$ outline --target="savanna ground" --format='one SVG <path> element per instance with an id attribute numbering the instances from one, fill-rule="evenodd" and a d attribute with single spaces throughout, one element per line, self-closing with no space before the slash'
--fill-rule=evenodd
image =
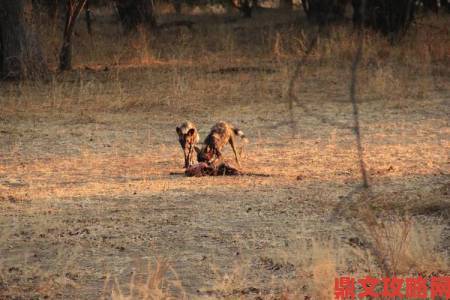
<path id="1" fill-rule="evenodd" d="M 97 11 L 92 40 L 87 34 L 83 23 L 79 21 L 74 48 L 75 71 L 54 75 L 49 82 L 1 83 L 0 96 L 0 299 L 86 299 L 135 297 L 177 298 L 322 299 L 332 298 L 335 276 L 349 275 L 381 277 L 387 273 L 408 276 L 448 275 L 450 198 L 449 194 L 449 129 L 450 25 L 448 15 L 421 19 L 401 42 L 392 47 L 383 37 L 366 31 L 357 88 L 364 155 L 371 189 L 363 190 L 356 148 L 349 91 L 352 58 L 356 50 L 356 36 L 350 25 L 338 25 L 324 33 L 294 82 L 293 92 L 299 100 L 290 111 L 288 89 L 297 62 L 302 56 L 314 29 L 305 23 L 300 12 L 258 12 L 254 20 L 235 19 L 219 15 L 184 15 L 196 23 L 191 30 L 180 26 L 152 34 L 141 32 L 124 37 L 110 9 Z M 185 119 L 195 121 L 203 138 L 215 121 L 226 120 L 240 127 L 251 141 L 244 145 L 243 170 L 256 176 L 189 178 L 182 176 L 183 159 L 174 128 Z M 50 64 L 55 65 L 61 29 L 40 20 L 39 27 Z M 176 18 L 160 9 L 160 23 Z M 224 156 L 232 162 L 232 153 L 228 148 Z"/>

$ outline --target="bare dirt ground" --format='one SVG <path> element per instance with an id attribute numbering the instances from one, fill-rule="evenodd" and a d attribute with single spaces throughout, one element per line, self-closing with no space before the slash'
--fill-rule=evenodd
<path id="1" fill-rule="evenodd" d="M 79 69 L 58 81 L 37 86 L 4 84 L 0 100 L 4 104 L 0 117 L 0 299 L 94 299 L 118 294 L 118 286 L 126 296 L 134 286 L 136 294 L 156 270 L 156 261 L 169 268 L 162 276 L 162 294 L 171 294 L 173 298 L 232 298 L 275 299 L 284 294 L 296 299 L 308 296 L 323 300 L 332 293 L 334 275 L 375 275 L 383 273 L 377 253 L 389 261 L 390 268 L 400 274 L 445 274 L 448 269 L 450 199 L 449 194 L 449 86 L 447 65 L 439 70 L 390 66 L 362 72 L 359 91 L 361 131 L 371 191 L 364 193 L 357 189 L 361 184 L 348 91 L 350 68 L 312 62 L 296 82 L 295 92 L 302 103 L 289 112 L 286 96 L 293 61 L 265 60 L 247 60 L 248 65 L 272 68 L 273 72 L 249 69 L 238 72 L 213 72 L 223 66 L 212 59 L 204 64 L 163 63 L 137 68 L 116 66 L 103 71 Z M 177 142 L 175 126 L 186 119 L 195 121 L 203 138 L 215 121 L 226 120 L 240 127 L 251 141 L 244 146 L 243 170 L 256 176 L 187 178 L 173 173 L 182 173 L 182 153 Z M 226 61 L 226 66 L 242 66 L 242 61 Z M 398 72 L 409 78 L 411 83 L 400 82 Z M 366 80 L 370 74 L 379 75 L 378 82 Z M 233 163 L 231 152 L 228 148 L 224 156 Z M 331 119 L 343 126 L 337 127 L 326 122 Z M 394 86 L 397 93 L 387 93 Z"/>

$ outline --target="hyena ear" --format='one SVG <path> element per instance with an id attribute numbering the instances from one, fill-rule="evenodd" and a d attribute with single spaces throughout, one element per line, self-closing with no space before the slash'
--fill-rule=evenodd
<path id="1" fill-rule="evenodd" d="M 180 127 L 176 127 L 176 131 L 178 135 L 181 135 L 182 134 L 181 129 Z"/>
<path id="2" fill-rule="evenodd" d="M 201 151 L 201 149 L 199 147 L 195 146 L 194 147 L 194 151 L 195 149 L 196 153 L 200 153 Z"/>
<path id="3" fill-rule="evenodd" d="M 192 128 L 188 131 L 187 135 L 189 136 L 193 136 L 195 134 L 195 130 L 196 129 Z"/>

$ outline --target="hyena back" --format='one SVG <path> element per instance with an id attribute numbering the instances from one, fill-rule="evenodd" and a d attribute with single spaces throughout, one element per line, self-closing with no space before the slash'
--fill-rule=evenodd
<path id="1" fill-rule="evenodd" d="M 182 148 L 184 155 L 185 162 L 184 167 L 187 168 L 193 164 L 194 158 L 193 154 L 195 149 L 195 145 L 199 142 L 200 138 L 198 131 L 194 123 L 190 122 L 191 121 L 187 121 L 176 127 L 176 131 L 178 135 L 179 142 Z"/>
<path id="2" fill-rule="evenodd" d="M 238 136 L 245 140 L 247 140 L 243 132 L 237 128 L 230 124 L 225 122 L 219 122 L 213 126 L 209 134 L 206 138 L 204 142 L 204 146 L 200 149 L 196 148 L 197 154 L 197 160 L 200 162 L 204 162 L 213 163 L 217 159 L 221 160 L 222 156 L 221 151 L 226 144 L 229 143 L 234 153 L 237 164 L 241 167 L 235 144 L 235 137 Z"/>

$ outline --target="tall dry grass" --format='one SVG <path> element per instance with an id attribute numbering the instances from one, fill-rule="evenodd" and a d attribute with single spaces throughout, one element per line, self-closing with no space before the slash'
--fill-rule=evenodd
<path id="1" fill-rule="evenodd" d="M 274 254 L 277 260 L 295 261 L 295 277 L 285 280 L 282 286 L 264 278 L 254 278 L 249 276 L 254 265 L 244 258 L 238 258 L 232 266 L 226 272 L 211 265 L 215 275 L 213 282 L 208 284 L 195 295 L 186 294 L 183 288 L 183 283 L 177 277 L 170 279 L 168 275 L 176 273 L 167 261 L 161 260 L 152 266 L 149 262 L 146 275 L 139 282 L 133 273 L 129 283 L 119 283 L 112 273 L 107 276 L 103 293 L 105 297 L 119 300 L 148 299 L 245 299 L 253 297 L 260 299 L 334 299 L 334 279 L 343 276 L 360 279 L 368 275 L 378 278 L 393 277 L 407 278 L 421 276 L 426 278 L 448 274 L 449 262 L 445 251 L 437 247 L 444 229 L 442 225 L 429 226 L 415 222 L 410 219 L 392 219 L 388 221 L 379 220 L 366 231 L 367 235 L 375 241 L 375 245 L 382 255 L 388 262 L 393 274 L 388 275 L 370 249 L 365 246 L 359 247 L 347 247 L 338 241 L 323 237 L 313 240 L 310 247 L 301 244 L 295 251 L 288 253 L 280 253 Z M 354 261 L 358 266 L 357 270 L 348 269 L 348 261 Z M 265 282 L 259 286 L 257 282 Z"/>
<path id="2" fill-rule="evenodd" d="M 439 242 L 445 230 L 445 226 L 441 225 L 436 225 L 425 228 L 425 226 L 415 223 L 411 217 L 405 217 L 400 219 L 396 218 L 391 218 L 387 220 L 379 219 L 372 219 L 372 222 L 367 222 L 365 232 L 372 238 L 380 256 L 385 259 L 391 276 L 398 276 L 419 275 L 429 276 L 433 273 L 437 273 L 446 272 L 449 268 L 448 256 L 439 247 Z"/>
<path id="3" fill-rule="evenodd" d="M 109 275 L 106 277 L 102 299 L 123 300 L 131 300 L 135 299 L 150 300 L 188 299 L 180 281 L 176 278 L 175 280 L 168 280 L 166 273 L 170 271 L 175 275 L 176 274 L 167 261 L 160 259 L 153 265 L 148 262 L 147 269 L 147 276 L 141 279 L 137 279 L 135 273 L 132 274 L 128 285 L 124 289 L 117 279 L 118 278 L 113 278 Z M 108 292 L 108 288 L 112 279 L 113 281 L 112 290 Z"/>

